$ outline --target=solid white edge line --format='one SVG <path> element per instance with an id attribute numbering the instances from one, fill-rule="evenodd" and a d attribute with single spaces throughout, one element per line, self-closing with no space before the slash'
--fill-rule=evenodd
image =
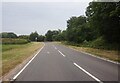
<path id="1" fill-rule="evenodd" d="M 120 64 L 119 62 L 117 62 L 104 58 L 91 54 L 86 52 L 80 51 L 77 50 L 72 48 L 68 47 L 69 48 L 76 51 L 80 52 L 84 54 L 86 54 L 99 59 L 112 63 L 116 64 Z"/>
<path id="2" fill-rule="evenodd" d="M 65 57 L 65 56 L 62 52 L 58 50 L 59 53 Z"/>
<path id="3" fill-rule="evenodd" d="M 39 54 L 44 47 L 45 45 L 45 43 L 43 43 L 44 45 L 43 46 L 34 56 L 22 69 L 13 77 L 13 80 L 15 80 L 23 71 L 33 60 L 34 58 L 35 60 L 35 58 L 38 54 L 38 52 Z"/>
<path id="4" fill-rule="evenodd" d="M 73 64 L 84 72 L 95 80 L 99 82 L 99 83 L 103 83 L 103 82 L 91 74 L 81 67 L 75 63 L 73 63 Z"/>

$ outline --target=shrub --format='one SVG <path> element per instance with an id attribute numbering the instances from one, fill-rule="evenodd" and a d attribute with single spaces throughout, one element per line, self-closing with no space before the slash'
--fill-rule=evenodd
<path id="1" fill-rule="evenodd" d="M 2 39 L 2 44 L 25 44 L 31 42 L 29 40 L 16 38 L 2 38 L 1 41 Z"/>

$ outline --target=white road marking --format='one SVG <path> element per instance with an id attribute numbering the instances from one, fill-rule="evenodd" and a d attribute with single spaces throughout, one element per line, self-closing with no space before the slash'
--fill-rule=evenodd
<path id="1" fill-rule="evenodd" d="M 53 46 L 57 51 L 57 49 L 53 44 Z"/>
<path id="2" fill-rule="evenodd" d="M 84 72 L 95 80 L 99 82 L 99 83 L 103 83 L 103 82 L 88 72 L 77 64 L 75 63 L 73 63 L 73 64 Z"/>
<path id="3" fill-rule="evenodd" d="M 57 50 L 56 46 L 55 49 Z"/>
<path id="4" fill-rule="evenodd" d="M 86 54 L 99 59 L 109 62 L 116 64 L 120 64 L 119 62 L 116 62 L 105 58 L 94 55 L 86 52 L 80 51 L 77 50 L 69 47 L 66 47 L 76 51 L 80 52 L 84 54 Z"/>
<path id="5" fill-rule="evenodd" d="M 50 54 L 50 52 L 47 52 L 47 54 Z"/>
<path id="6" fill-rule="evenodd" d="M 39 54 L 37 53 L 42 52 L 40 51 L 44 48 L 45 44 L 44 42 L 44 45 L 35 55 L 25 66 L 21 69 L 22 70 L 18 72 L 13 78 L 14 81 L 24 70 L 33 60 L 34 58 L 35 60 L 35 57 Z"/>
<path id="7" fill-rule="evenodd" d="M 66 55 L 65 55 L 60 51 L 58 49 L 58 52 L 62 55 L 64 56 L 62 57 L 66 57 Z"/>

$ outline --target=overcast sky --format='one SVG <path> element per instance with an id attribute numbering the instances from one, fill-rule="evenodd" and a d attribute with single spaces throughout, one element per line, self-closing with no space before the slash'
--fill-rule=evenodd
<path id="1" fill-rule="evenodd" d="M 2 5 L 2 22 L 3 26 L 2 31 L 5 32 L 14 32 L 19 35 L 22 34 L 30 34 L 32 32 L 36 31 L 40 34 L 44 35 L 49 29 L 51 30 L 62 29 L 62 30 L 66 29 L 67 22 L 66 24 L 66 22 L 70 17 L 75 16 L 85 15 L 85 11 L 87 6 L 88 6 L 89 1 L 84 1 L 86 2 L 3 2 Z"/>

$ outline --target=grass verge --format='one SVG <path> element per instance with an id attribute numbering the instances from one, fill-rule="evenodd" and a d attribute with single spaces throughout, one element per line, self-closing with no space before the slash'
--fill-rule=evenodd
<path id="1" fill-rule="evenodd" d="M 4 75 L 10 71 L 11 69 L 16 68 L 14 67 L 21 63 L 26 59 L 38 51 L 38 49 L 40 49 L 43 45 L 43 43 L 37 42 L 30 42 L 32 43 L 25 44 L 19 45 L 21 44 L 17 45 L 12 45 L 14 44 L 8 45 L 2 45 L 2 75 Z"/>
<path id="2" fill-rule="evenodd" d="M 119 51 L 113 50 L 97 49 L 96 48 L 84 47 L 80 47 L 71 45 L 67 45 L 64 43 L 56 42 L 56 43 L 64 45 L 70 48 L 72 48 L 76 50 L 86 52 L 94 55 L 97 56 L 101 57 L 106 58 L 113 61 L 120 62 L 120 58 L 119 55 L 120 57 Z"/>

